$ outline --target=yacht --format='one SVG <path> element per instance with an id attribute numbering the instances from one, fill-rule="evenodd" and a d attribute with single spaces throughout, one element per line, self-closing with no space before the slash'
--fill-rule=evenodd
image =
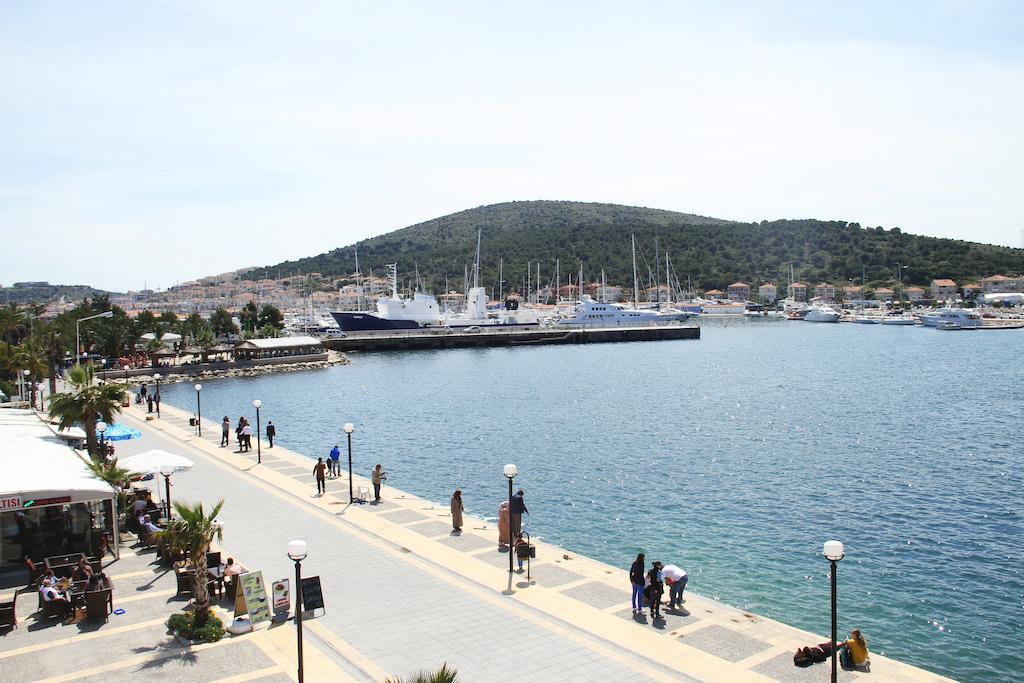
<path id="1" fill-rule="evenodd" d="M 972 329 L 982 326 L 982 318 L 978 313 L 972 310 L 957 308 L 947 308 L 938 309 L 932 313 L 920 314 L 918 317 L 923 325 L 930 327 L 937 327 L 941 324 L 946 323 L 952 323 L 958 326 L 954 329 Z"/>
<path id="2" fill-rule="evenodd" d="M 917 324 L 917 319 L 912 316 L 900 314 L 889 314 L 881 318 L 879 322 L 883 325 L 907 325 L 911 326 Z"/>
<path id="3" fill-rule="evenodd" d="M 444 325 L 444 317 L 434 296 L 417 291 L 410 300 L 399 296 L 397 286 L 397 264 L 387 264 L 387 269 L 392 288 L 391 296 L 379 298 L 376 304 L 376 312 L 356 311 L 335 311 L 330 314 L 343 332 L 358 331 L 374 331 L 404 329 L 414 329 Z"/>
<path id="4" fill-rule="evenodd" d="M 833 308 L 829 306 L 821 304 L 815 304 L 810 307 L 803 319 L 809 322 L 827 322 L 834 323 L 839 321 L 841 314 Z"/>
<path id="5" fill-rule="evenodd" d="M 598 302 L 588 295 L 582 295 L 580 302 L 572 313 L 555 321 L 554 325 L 570 327 L 596 327 L 636 325 L 645 326 L 681 322 L 691 317 L 691 313 L 672 309 L 664 310 L 630 308 L 622 304 Z"/>

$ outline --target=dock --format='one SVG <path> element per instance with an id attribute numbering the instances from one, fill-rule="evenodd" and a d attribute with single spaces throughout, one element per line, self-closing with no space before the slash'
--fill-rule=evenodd
<path id="1" fill-rule="evenodd" d="M 700 338 L 700 327 L 688 325 L 660 325 L 654 326 L 586 328 L 517 328 L 499 327 L 492 329 L 485 327 L 461 329 L 441 328 L 348 333 L 343 338 L 324 340 L 324 346 L 336 351 L 375 351 L 541 345 L 673 340 L 695 340 Z"/>

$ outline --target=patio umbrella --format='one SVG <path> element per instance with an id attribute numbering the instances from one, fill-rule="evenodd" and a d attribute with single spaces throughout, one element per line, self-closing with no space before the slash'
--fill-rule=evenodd
<path id="1" fill-rule="evenodd" d="M 103 434 L 103 438 L 107 441 L 120 441 L 141 438 L 141 432 L 136 429 L 128 427 L 122 424 L 113 423 L 108 425 L 105 432 Z M 97 430 L 96 438 L 100 439 L 100 434 Z"/>
<path id="2" fill-rule="evenodd" d="M 165 480 L 166 495 L 163 500 L 167 508 L 167 514 L 170 518 L 170 475 L 175 472 L 189 470 L 195 464 L 189 459 L 173 453 L 157 449 L 153 449 L 118 461 L 120 466 L 134 472 L 160 474 L 164 476 Z"/>
<path id="3" fill-rule="evenodd" d="M 85 441 L 86 437 L 86 433 L 80 427 L 72 426 L 72 427 L 61 429 L 56 432 L 58 437 L 67 440 Z"/>

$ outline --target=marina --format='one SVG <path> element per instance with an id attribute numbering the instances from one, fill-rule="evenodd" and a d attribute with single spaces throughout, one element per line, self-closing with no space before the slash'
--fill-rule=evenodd
<path id="1" fill-rule="evenodd" d="M 1020 630 L 1007 606 L 1022 592 L 1024 574 L 1002 541 L 1021 522 L 1014 492 L 1024 485 L 1018 427 L 1024 395 L 1013 373 L 1023 338 L 1018 330 L 996 335 L 949 335 L 919 326 L 812 325 L 747 321 L 740 318 L 702 326 L 700 345 L 677 342 L 467 349 L 410 353 L 359 353 L 348 366 L 306 373 L 206 382 L 203 391 L 203 415 L 250 415 L 253 397 L 278 427 L 281 445 L 308 455 L 324 454 L 344 436 L 339 425 L 352 421 L 356 472 L 366 477 L 375 462 L 383 462 L 395 486 L 439 504 L 457 487 L 462 487 L 467 513 L 493 520 L 502 485 L 500 464 L 515 460 L 530 504 L 529 532 L 549 542 L 623 568 L 639 550 L 683 566 L 692 576 L 688 590 L 807 630 L 823 630 L 828 578 L 817 554 L 824 536 L 848 539 L 839 595 L 840 623 L 864 629 L 876 651 L 963 681 L 999 680 L 1024 667 L 1014 643 Z M 165 389 L 165 401 L 189 410 L 195 395 L 186 384 Z M 977 577 L 986 590 L 967 590 L 963 576 Z M 958 359 L 938 374 L 935 358 Z"/>

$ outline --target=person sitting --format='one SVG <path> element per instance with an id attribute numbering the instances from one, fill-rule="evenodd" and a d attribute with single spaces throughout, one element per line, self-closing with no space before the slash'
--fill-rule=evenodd
<path id="1" fill-rule="evenodd" d="M 223 571 L 223 574 L 225 577 L 238 575 L 242 573 L 243 569 L 242 569 L 241 565 L 235 563 L 234 559 L 229 557 Z"/>
<path id="2" fill-rule="evenodd" d="M 94 573 L 92 568 L 84 557 L 79 560 L 80 561 L 72 572 L 71 577 L 71 581 L 79 581 L 88 580 Z"/>
<path id="3" fill-rule="evenodd" d="M 146 514 L 143 518 L 140 524 L 140 528 L 146 532 L 151 533 L 161 531 L 161 528 L 156 525 L 152 523 L 150 515 Z"/>
<path id="4" fill-rule="evenodd" d="M 859 629 L 855 629 L 851 631 L 850 638 L 840 644 L 840 662 L 844 668 L 858 668 L 866 666 L 869 661 L 869 656 L 867 642 Z"/>
<path id="5" fill-rule="evenodd" d="M 44 603 L 58 604 L 66 617 L 71 611 L 71 604 L 69 600 L 55 588 L 53 582 L 49 579 L 44 579 L 39 592 Z"/>

